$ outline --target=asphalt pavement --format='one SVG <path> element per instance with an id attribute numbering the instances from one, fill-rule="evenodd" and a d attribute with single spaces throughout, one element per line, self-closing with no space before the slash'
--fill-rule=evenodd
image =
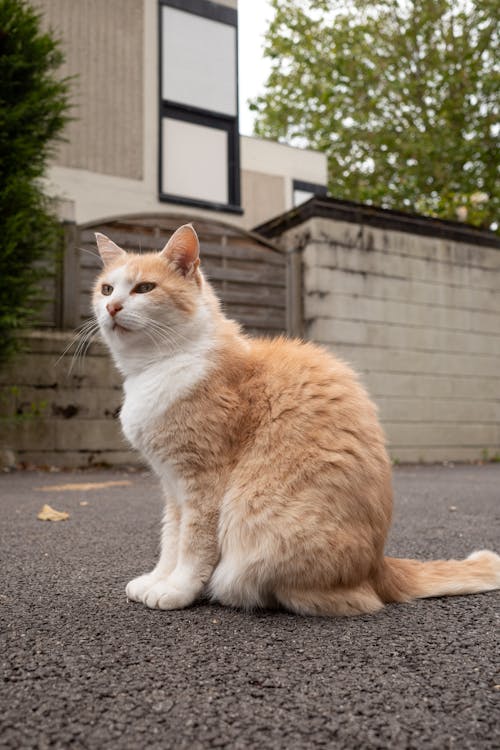
<path id="1" fill-rule="evenodd" d="M 0 698 L 0 748 L 192 749 L 217 748 L 380 748 L 491 749 L 500 747 L 499 592 L 387 606 L 379 615 L 347 619 L 305 618 L 283 612 L 246 613 L 203 603 L 182 612 L 153 611 L 125 600 L 125 582 L 152 567 L 157 554 L 161 503 L 157 481 L 148 474 L 116 471 L 50 473 L 30 471 L 0 475 L 0 659 L 2 674 Z M 500 549 L 500 464 L 478 466 L 398 467 L 395 471 L 396 509 L 387 554 L 425 558 L 462 557 L 478 548 Z M 68 520 L 55 523 L 36 520 L 44 503 L 71 514 Z M 100 487 L 61 489 L 62 484 L 122 483 Z"/>

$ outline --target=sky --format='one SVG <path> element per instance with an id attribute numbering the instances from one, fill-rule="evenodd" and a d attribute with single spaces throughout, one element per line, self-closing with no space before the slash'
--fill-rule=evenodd
<path id="1" fill-rule="evenodd" d="M 254 116 L 248 109 L 247 100 L 254 97 L 263 91 L 266 78 L 269 71 L 269 62 L 263 58 L 263 36 L 267 28 L 271 15 L 268 0 L 238 0 L 238 14 L 239 34 L 238 38 L 239 54 L 239 93 L 240 133 L 244 135 L 252 135 Z"/>

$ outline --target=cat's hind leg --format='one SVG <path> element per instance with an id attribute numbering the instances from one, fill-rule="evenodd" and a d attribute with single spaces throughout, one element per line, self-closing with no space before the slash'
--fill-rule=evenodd
<path id="1" fill-rule="evenodd" d="M 297 614 L 323 616 L 349 616 L 375 613 L 384 607 L 383 603 L 369 583 L 363 583 L 351 588 L 340 587 L 330 590 L 314 590 L 282 589 L 275 592 L 276 599 L 283 607 Z"/>

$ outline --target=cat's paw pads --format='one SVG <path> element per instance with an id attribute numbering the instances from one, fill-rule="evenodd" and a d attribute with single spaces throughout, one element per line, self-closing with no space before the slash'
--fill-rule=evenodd
<path id="1" fill-rule="evenodd" d="M 126 595 L 129 600 L 144 603 L 147 592 L 157 583 L 159 579 L 158 575 L 152 572 L 131 580 L 126 587 Z"/>
<path id="2" fill-rule="evenodd" d="M 191 586 L 179 586 L 167 579 L 155 583 L 147 592 L 143 601 L 148 607 L 166 610 L 182 609 L 192 604 L 196 597 L 196 593 Z"/>

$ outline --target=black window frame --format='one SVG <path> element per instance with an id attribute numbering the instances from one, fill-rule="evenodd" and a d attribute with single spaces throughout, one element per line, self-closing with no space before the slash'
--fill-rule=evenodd
<path id="1" fill-rule="evenodd" d="M 236 10 L 207 0 L 158 0 L 159 70 L 159 107 L 158 130 L 158 193 L 159 201 L 224 212 L 242 214 L 241 199 L 240 172 L 239 100 L 238 83 L 238 16 Z M 214 111 L 194 107 L 169 100 L 163 99 L 163 68 L 162 9 L 165 6 L 173 8 L 235 27 L 235 36 L 236 86 L 235 90 L 236 102 L 236 114 L 233 116 Z M 227 169 L 228 203 L 221 203 L 172 194 L 164 191 L 162 182 L 163 164 L 163 142 L 162 123 L 165 118 L 183 121 L 225 131 L 227 135 Z"/>

